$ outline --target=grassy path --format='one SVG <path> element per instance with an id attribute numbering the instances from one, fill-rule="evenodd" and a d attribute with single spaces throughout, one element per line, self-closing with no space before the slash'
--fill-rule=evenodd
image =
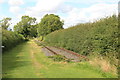
<path id="1" fill-rule="evenodd" d="M 108 75 L 104 74 L 99 70 L 92 67 L 87 63 L 71 63 L 59 62 L 55 62 L 45 56 L 41 50 L 41 48 L 35 44 L 33 40 L 27 42 L 17 46 L 13 49 L 3 54 L 3 77 L 6 78 L 99 78 L 108 77 L 106 76 L 111 77 L 111 75 Z"/>

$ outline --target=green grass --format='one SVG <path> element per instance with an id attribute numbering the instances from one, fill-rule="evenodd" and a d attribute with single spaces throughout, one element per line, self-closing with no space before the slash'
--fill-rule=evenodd
<path id="1" fill-rule="evenodd" d="M 11 50 L 12 51 L 6 52 L 4 53 L 2 57 L 3 57 L 3 61 L 2 59 L 3 63 L 3 78 L 36 78 L 37 76 L 35 74 L 35 70 L 33 66 L 30 58 L 29 50 L 28 46 L 29 47 L 28 43 L 24 43 L 20 45 L 19 45 Z"/>
<path id="2" fill-rule="evenodd" d="M 117 77 L 112 75 L 111 74 L 102 72 L 100 69 L 92 67 L 88 62 L 77 63 L 71 62 L 72 63 L 59 62 L 55 62 L 51 59 L 45 56 L 42 51 L 41 51 L 39 46 L 38 46 L 32 41 L 28 41 L 30 42 L 27 42 L 17 46 L 8 52 L 5 52 L 3 55 L 3 78 L 100 78 L 113 77 Z"/>
<path id="3" fill-rule="evenodd" d="M 110 77 L 108 78 L 114 77 L 116 76 L 114 76 L 109 73 L 105 73 L 100 70 L 100 69 L 92 67 L 88 62 L 78 63 L 73 63 L 75 62 L 71 63 L 59 62 L 54 62 L 50 60 L 48 60 L 48 58 L 43 55 L 45 54 L 43 54 L 41 55 L 37 54 L 36 57 L 36 59 L 40 62 L 44 64 L 44 65 L 41 70 L 40 73 L 41 71 L 42 75 L 44 75 L 45 78 L 105 78 Z M 40 56 L 44 56 L 43 57 L 39 58 Z M 47 67 L 47 68 L 45 67 L 46 65 Z"/>

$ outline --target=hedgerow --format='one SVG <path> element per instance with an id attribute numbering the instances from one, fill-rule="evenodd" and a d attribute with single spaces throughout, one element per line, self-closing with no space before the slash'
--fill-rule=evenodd
<path id="1" fill-rule="evenodd" d="M 3 51 L 3 52 L 12 48 L 13 47 L 14 47 L 18 44 L 24 41 L 24 40 L 23 36 L 14 32 L 5 30 L 6 29 L 2 29 L 2 46 L 4 46 Z"/>
<path id="2" fill-rule="evenodd" d="M 65 48 L 69 50 L 71 50 L 80 54 L 85 55 L 89 55 L 93 53 L 102 55 L 103 56 L 108 56 L 110 58 L 111 56 L 113 60 L 114 59 L 118 58 L 117 55 L 118 55 L 117 51 L 118 45 L 118 21 L 117 19 L 118 17 L 114 15 L 113 16 L 101 19 L 95 22 L 91 23 L 79 24 L 75 26 L 71 27 L 67 29 L 61 30 L 56 31 L 47 35 L 44 41 L 48 44 L 52 46 L 56 46 Z"/>

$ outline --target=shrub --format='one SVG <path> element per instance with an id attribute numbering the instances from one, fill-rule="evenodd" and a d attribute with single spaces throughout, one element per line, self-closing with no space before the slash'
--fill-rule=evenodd
<path id="1" fill-rule="evenodd" d="M 10 49 L 20 43 L 23 42 L 24 39 L 23 36 L 14 32 L 5 30 L 6 29 L 2 29 L 2 46 L 4 46 L 3 51 L 9 50 Z"/>
<path id="2" fill-rule="evenodd" d="M 91 23 L 79 24 L 75 26 L 71 27 L 67 29 L 56 31 L 47 35 L 44 41 L 48 44 L 52 46 L 62 47 L 73 51 L 83 55 L 90 55 L 90 53 L 93 53 L 98 54 L 104 56 L 108 56 L 109 58 L 113 58 L 117 59 L 118 57 L 117 58 L 118 52 L 117 53 L 118 45 L 118 26 L 117 28 L 118 24 L 117 19 L 118 17 L 114 15 L 113 16 L 102 19 L 101 19 L 98 21 Z M 109 57 L 109 55 L 111 56 L 113 57 Z"/>

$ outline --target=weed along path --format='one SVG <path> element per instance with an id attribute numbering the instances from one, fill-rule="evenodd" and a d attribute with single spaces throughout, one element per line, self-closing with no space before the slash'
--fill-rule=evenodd
<path id="1" fill-rule="evenodd" d="M 51 59 L 46 56 L 45 55 L 41 50 L 41 47 L 36 44 L 33 40 L 31 40 L 29 41 L 24 43 L 17 46 L 11 50 L 3 54 L 3 78 L 100 78 L 109 77 L 108 75 L 104 74 L 99 70 L 97 69 L 93 69 L 95 68 L 91 66 L 86 62 L 76 62 L 78 63 L 73 62 L 69 63 L 65 62 L 55 62 Z"/>

